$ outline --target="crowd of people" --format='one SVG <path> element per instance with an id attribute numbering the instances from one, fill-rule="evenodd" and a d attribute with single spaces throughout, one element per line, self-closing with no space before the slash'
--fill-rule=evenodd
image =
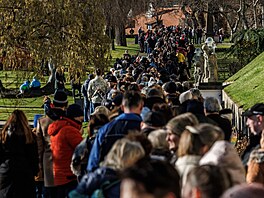
<path id="1" fill-rule="evenodd" d="M 138 86 L 130 86 L 122 95 L 121 102 L 111 110 L 100 104 L 90 116 L 87 138 L 83 138 L 82 124 L 84 117 L 82 108 L 76 104 L 68 105 L 67 94 L 60 90 L 55 93 L 52 104 L 45 104 L 45 116 L 38 119 L 36 128 L 33 133 L 22 110 L 15 110 L 5 124 L 1 133 L 0 151 L 1 157 L 0 176 L 0 197 L 99 197 L 103 195 L 107 197 L 153 197 L 158 198 L 170 196 L 175 197 L 243 197 L 240 191 L 242 187 L 248 197 L 261 197 L 264 191 L 263 182 L 263 157 L 264 103 L 255 105 L 244 113 L 247 117 L 247 124 L 252 132 L 252 137 L 255 141 L 250 142 L 243 155 L 239 156 L 234 147 L 230 142 L 229 120 L 219 113 L 221 108 L 218 99 L 212 97 L 202 98 L 197 97 L 199 90 L 192 88 L 180 94 L 181 108 L 175 110 L 168 104 L 161 87 L 154 85 L 147 93 L 156 93 L 150 101 L 142 95 Z M 190 98 L 186 97 L 186 93 L 190 94 Z M 146 106 L 152 105 L 151 110 Z M 204 113 L 197 111 L 204 109 Z"/>
<path id="2" fill-rule="evenodd" d="M 150 53 L 147 57 L 140 57 L 132 56 L 126 51 L 123 57 L 117 60 L 108 73 L 96 68 L 94 74 L 89 74 L 81 89 L 84 99 L 84 108 L 77 104 L 68 104 L 68 96 L 60 87 L 59 81 L 52 101 L 47 97 L 43 100 L 44 116 L 37 119 L 33 131 L 29 127 L 27 118 L 22 110 L 15 110 L 9 117 L 0 134 L 0 197 L 35 197 L 53 198 L 76 197 L 88 197 L 129 198 L 133 197 L 168 198 L 179 198 L 200 197 L 204 198 L 263 197 L 264 191 L 263 163 L 264 135 L 264 103 L 258 103 L 246 111 L 243 115 L 247 117 L 247 125 L 251 132 L 250 141 L 241 156 L 230 142 L 232 131 L 231 121 L 222 109 L 220 102 L 217 98 L 211 97 L 204 98 L 198 88 L 192 86 L 185 74 L 177 72 L 177 66 L 187 68 L 188 53 L 184 54 L 189 48 L 188 41 L 182 31 L 172 28 L 163 27 L 153 32 L 151 37 L 156 38 L 155 48 L 146 50 Z M 89 124 L 85 133 L 82 126 L 83 121 Z"/>

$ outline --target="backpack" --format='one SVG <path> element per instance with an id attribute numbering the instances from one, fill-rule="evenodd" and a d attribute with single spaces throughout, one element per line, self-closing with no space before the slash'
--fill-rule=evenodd
<path id="1" fill-rule="evenodd" d="M 100 186 L 100 188 L 96 190 L 95 190 L 90 198 L 106 198 L 105 194 L 104 193 L 105 191 L 118 184 L 119 182 L 120 184 L 120 180 L 116 180 L 111 182 L 109 180 L 105 182 Z"/>

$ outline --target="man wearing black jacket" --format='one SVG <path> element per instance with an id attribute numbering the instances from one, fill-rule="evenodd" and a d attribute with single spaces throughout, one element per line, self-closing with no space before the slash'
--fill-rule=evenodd
<path id="1" fill-rule="evenodd" d="M 217 99 L 213 97 L 207 97 L 204 102 L 204 107 L 206 116 L 215 122 L 223 131 L 225 135 L 225 140 L 230 141 L 231 136 L 232 132 L 232 127 L 231 122 L 227 119 L 220 116 L 219 112 L 221 109 L 220 103 L 219 103 L 218 99 Z"/>

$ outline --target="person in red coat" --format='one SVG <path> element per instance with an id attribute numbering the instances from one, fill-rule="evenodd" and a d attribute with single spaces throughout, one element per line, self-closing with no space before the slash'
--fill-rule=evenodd
<path id="1" fill-rule="evenodd" d="M 82 141 L 81 129 L 83 120 L 84 119 L 83 112 L 80 106 L 76 104 L 73 104 L 68 107 L 66 114 L 66 117 L 62 117 L 61 119 L 54 122 L 49 126 L 48 130 L 48 134 L 50 135 L 52 155 L 53 161 L 53 169 L 54 181 L 56 189 L 57 198 L 62 198 L 67 197 L 69 191 L 73 190 L 77 185 L 77 178 L 72 172 L 70 167 L 72 156 L 76 146 Z"/>

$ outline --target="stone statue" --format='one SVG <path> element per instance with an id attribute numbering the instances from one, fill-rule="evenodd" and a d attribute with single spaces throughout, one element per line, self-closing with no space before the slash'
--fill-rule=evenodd
<path id="1" fill-rule="evenodd" d="M 216 82 L 218 79 L 218 71 L 217 58 L 215 53 L 215 49 L 216 47 L 213 38 L 209 37 L 208 37 L 205 42 L 202 46 L 202 48 L 196 48 L 195 50 L 193 60 L 192 58 L 194 69 L 194 77 L 195 85 L 199 87 L 199 83 Z"/>
<path id="2" fill-rule="evenodd" d="M 216 45 L 212 37 L 208 37 L 202 47 L 204 59 L 204 74 L 205 72 L 204 78 L 204 82 L 216 82 L 218 79 L 218 70 L 217 59 L 215 51 Z"/>

